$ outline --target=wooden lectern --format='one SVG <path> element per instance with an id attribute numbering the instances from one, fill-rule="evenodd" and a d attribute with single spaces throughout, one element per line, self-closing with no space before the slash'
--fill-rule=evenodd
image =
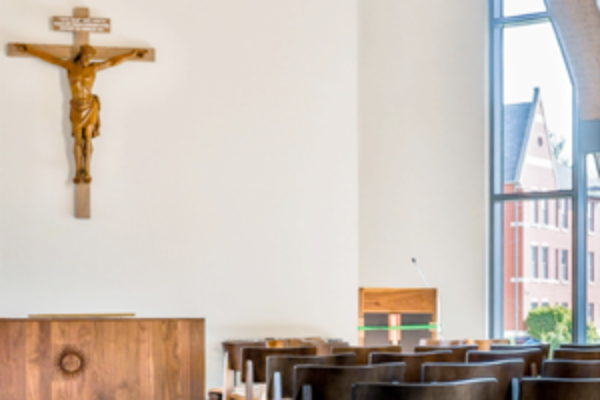
<path id="1" fill-rule="evenodd" d="M 389 319 L 394 322 L 389 324 L 390 328 L 394 326 L 401 328 L 402 322 L 402 315 L 419 314 L 426 314 L 430 316 L 430 321 L 423 330 L 430 332 L 433 339 L 437 339 L 438 307 L 438 300 L 437 289 L 413 289 L 391 288 L 360 288 L 359 293 L 359 345 L 365 345 L 365 335 L 366 331 L 365 322 L 365 317 L 369 314 L 382 314 L 396 317 Z M 396 331 L 392 330 L 390 332 L 397 333 L 396 338 L 399 342 L 401 329 Z"/>
<path id="2" fill-rule="evenodd" d="M 205 400 L 205 328 L 203 319 L 111 319 L 0 319 L 0 400 L 78 400 L 107 399 L 130 400 Z"/>

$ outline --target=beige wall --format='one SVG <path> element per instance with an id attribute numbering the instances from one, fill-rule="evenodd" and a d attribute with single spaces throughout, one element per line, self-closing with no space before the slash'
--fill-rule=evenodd
<path id="1" fill-rule="evenodd" d="M 103 101 L 103 128 L 93 165 L 93 220 L 73 220 L 66 79 L 57 69 L 32 60 L 0 58 L 0 316 L 23 316 L 29 313 L 134 311 L 141 316 L 208 318 L 209 386 L 219 384 L 220 341 L 226 338 L 318 334 L 355 339 L 357 286 L 421 286 L 409 259 L 416 256 L 432 285 L 441 288 L 446 337 L 483 336 L 485 323 L 486 122 L 486 2 L 477 0 L 435 1 L 362 0 L 357 4 L 343 0 L 288 2 L 269 0 L 180 1 L 176 3 L 142 0 L 89 0 L 92 14 L 113 18 L 113 34 L 93 36 L 94 44 L 151 45 L 158 49 L 158 63 L 126 65 L 99 75 L 96 91 Z M 80 2 L 61 0 L 0 0 L 0 36 L 6 41 L 69 43 L 70 35 L 48 31 L 48 16 L 66 14 Z M 360 273 L 358 267 L 360 202 Z"/>
<path id="2" fill-rule="evenodd" d="M 93 164 L 93 218 L 89 221 L 74 220 L 73 213 L 66 79 L 59 69 L 34 60 L 0 57 L 0 316 L 24 316 L 29 313 L 90 313 L 132 311 L 147 317 L 207 317 L 210 387 L 219 384 L 220 341 L 226 338 L 297 335 L 322 335 L 355 339 L 358 263 L 357 5 L 346 0 L 310 0 L 294 2 L 275 0 L 166 1 L 162 0 L 87 0 L 93 15 L 113 19 L 113 34 L 92 36 L 95 44 L 156 46 L 159 60 L 154 64 L 130 64 L 99 74 L 95 91 L 101 96 L 103 125 Z M 49 31 L 49 16 L 69 14 L 80 1 L 54 0 L 0 0 L 0 35 L 3 44 L 10 41 L 70 43 L 71 35 Z"/>
<path id="3" fill-rule="evenodd" d="M 442 298 L 442 321 L 446 338 L 483 337 L 486 323 L 485 309 L 486 221 L 487 133 L 487 2 L 479 0 L 432 1 L 412 0 L 360 0 L 359 5 L 359 30 L 360 232 L 360 286 L 421 287 L 422 283 L 410 260 L 415 256 L 431 285 L 440 289 Z"/>

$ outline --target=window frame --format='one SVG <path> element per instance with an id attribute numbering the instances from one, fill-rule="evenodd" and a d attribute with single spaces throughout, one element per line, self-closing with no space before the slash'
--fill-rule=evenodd
<path id="1" fill-rule="evenodd" d="M 548 12 L 542 12 L 504 17 L 504 0 L 490 0 L 490 58 L 490 126 L 491 130 L 490 151 L 490 225 L 489 288 L 489 337 L 504 337 L 504 236 L 503 232 L 504 214 L 504 207 L 507 202 L 515 202 L 564 199 L 564 214 L 568 217 L 568 205 L 570 200 L 572 211 L 571 227 L 572 243 L 571 261 L 572 271 L 569 276 L 572 287 L 573 343 L 586 343 L 587 303 L 587 239 L 588 229 L 587 206 L 588 198 L 587 187 L 586 154 L 593 152 L 600 152 L 600 144 L 581 138 L 593 128 L 580 121 L 576 87 L 573 83 L 573 101 L 572 188 L 568 190 L 524 193 L 504 193 L 503 160 L 503 111 L 504 107 L 503 88 L 503 54 L 504 30 L 510 27 L 552 22 Z M 565 63 L 572 82 L 574 81 L 568 63 Z M 561 229 L 567 229 L 560 220 Z"/>
<path id="2" fill-rule="evenodd" d="M 568 200 L 563 198 L 564 199 L 558 199 L 559 205 L 560 211 L 559 209 L 560 221 L 558 225 L 561 229 L 566 230 L 570 229 L 569 228 L 568 217 Z"/>
<path id="3" fill-rule="evenodd" d="M 555 250 L 555 275 L 554 277 L 557 282 L 560 282 L 561 278 L 561 249 L 557 248 Z"/>
<path id="4" fill-rule="evenodd" d="M 590 233 L 594 233 L 595 231 L 595 204 L 594 202 L 590 200 L 587 204 L 588 209 L 587 210 L 587 214 L 588 232 Z"/>
<path id="5" fill-rule="evenodd" d="M 541 279 L 545 280 L 549 280 L 550 279 L 549 272 L 549 247 L 547 246 L 541 246 L 540 259 L 540 269 L 542 274 Z"/>
<path id="6" fill-rule="evenodd" d="M 550 225 L 549 224 L 549 207 L 547 198 L 542 200 L 540 200 L 540 208 L 542 216 L 541 217 L 541 225 L 546 226 Z"/>
<path id="7" fill-rule="evenodd" d="M 540 246 L 536 245 L 531 245 L 531 254 L 530 252 L 531 257 L 530 262 L 531 260 L 531 273 L 532 279 L 536 279 L 535 280 L 539 279 L 539 270 L 540 266 L 539 259 L 540 252 L 539 251 Z"/>
<path id="8" fill-rule="evenodd" d="M 587 266 L 588 280 L 588 284 L 594 284 L 595 282 L 595 253 L 589 250 L 588 255 Z"/>
<path id="9" fill-rule="evenodd" d="M 561 276 L 560 280 L 565 283 L 569 283 L 569 262 L 568 264 L 569 256 L 569 251 L 566 249 L 561 249 L 560 251 L 561 257 L 560 261 L 561 265 Z"/>

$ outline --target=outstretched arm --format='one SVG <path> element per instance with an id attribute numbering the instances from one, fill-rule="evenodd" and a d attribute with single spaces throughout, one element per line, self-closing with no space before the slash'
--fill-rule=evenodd
<path id="1" fill-rule="evenodd" d="M 102 70 L 120 65 L 121 64 L 126 61 L 138 58 L 142 58 L 146 55 L 148 51 L 141 49 L 137 49 L 128 53 L 118 56 L 113 57 L 103 62 L 97 63 L 95 65 L 98 70 Z"/>
<path id="2" fill-rule="evenodd" d="M 51 54 L 37 49 L 29 45 L 21 44 L 17 44 L 16 46 L 19 51 L 25 52 L 44 61 L 61 67 L 66 68 L 69 61 L 56 57 Z"/>

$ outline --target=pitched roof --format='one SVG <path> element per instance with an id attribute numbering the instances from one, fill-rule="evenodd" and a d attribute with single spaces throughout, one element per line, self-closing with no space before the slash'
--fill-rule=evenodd
<path id="1" fill-rule="evenodd" d="M 539 89 L 535 88 L 533 102 L 504 105 L 504 179 L 506 183 L 510 183 L 518 181 L 520 176 L 533 120 L 537 103 L 539 99 Z"/>

